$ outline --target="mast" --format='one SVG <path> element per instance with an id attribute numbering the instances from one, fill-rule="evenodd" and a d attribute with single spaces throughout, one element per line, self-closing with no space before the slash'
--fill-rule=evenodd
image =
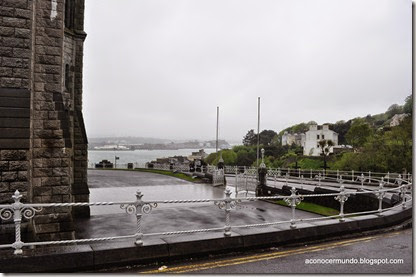
<path id="1" fill-rule="evenodd" d="M 218 156 L 218 140 L 219 124 L 219 108 L 217 105 L 217 117 L 216 132 L 216 156 Z"/>
<path id="2" fill-rule="evenodd" d="M 260 125 L 260 97 L 258 97 L 258 116 L 257 133 L 257 152 L 256 165 L 258 168 L 259 164 L 258 166 L 259 160 L 259 141 Z"/>

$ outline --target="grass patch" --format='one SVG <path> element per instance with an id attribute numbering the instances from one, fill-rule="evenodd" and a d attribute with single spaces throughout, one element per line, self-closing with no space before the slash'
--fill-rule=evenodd
<path id="1" fill-rule="evenodd" d="M 308 202 L 302 202 L 295 208 L 297 209 L 310 212 L 321 215 L 325 216 L 329 216 L 338 215 L 339 211 L 335 209 L 327 207 L 312 203 Z M 283 200 L 276 200 L 278 201 L 273 201 L 273 203 L 284 206 L 290 206 Z"/>
<path id="2" fill-rule="evenodd" d="M 153 169 L 149 169 L 137 168 L 133 170 L 136 171 L 153 173 L 170 176 L 173 177 L 185 180 L 191 182 L 197 183 L 201 182 L 201 179 L 197 177 L 194 178 L 183 173 L 167 171 L 163 170 Z"/>

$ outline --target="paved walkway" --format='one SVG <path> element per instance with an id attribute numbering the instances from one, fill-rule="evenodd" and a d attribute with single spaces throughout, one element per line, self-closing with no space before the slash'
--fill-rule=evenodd
<path id="1" fill-rule="evenodd" d="M 192 183 L 168 176 L 136 171 L 88 170 L 91 193 L 90 202 L 107 201 L 135 201 L 135 191 L 140 190 L 144 195 L 144 200 L 209 199 L 220 199 L 224 197 L 224 188 L 213 187 L 209 184 L 198 184 Z M 147 233 L 188 230 L 223 227 L 225 222 L 225 213 L 213 203 L 166 204 L 161 204 L 149 214 L 144 216 L 142 222 L 143 233 Z M 92 215 L 90 219 L 80 220 L 76 222 L 77 238 L 91 238 L 134 234 L 136 229 L 136 219 L 134 215 L 128 215 L 118 206 L 91 207 Z M 231 225 L 241 225 L 290 220 L 291 216 L 291 209 L 286 207 L 272 204 L 262 201 L 245 201 L 231 211 Z M 297 210 L 295 215 L 299 218 L 321 217 L 312 213 Z M 286 227 L 290 224 L 283 224 L 272 228 Z"/>

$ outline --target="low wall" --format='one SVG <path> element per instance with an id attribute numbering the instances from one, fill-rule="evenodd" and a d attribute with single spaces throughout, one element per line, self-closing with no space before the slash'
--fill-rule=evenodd
<path id="1" fill-rule="evenodd" d="M 84 270 L 93 270 L 108 267 L 132 264 L 143 264 L 152 261 L 160 261 L 192 256 L 235 251 L 245 249 L 283 245 L 298 242 L 309 242 L 324 238 L 336 237 L 346 234 L 357 234 L 367 231 L 396 225 L 404 222 L 412 218 L 412 206 L 405 209 L 398 208 L 384 212 L 383 216 L 375 215 L 369 215 L 352 218 L 346 218 L 344 223 L 336 219 L 330 219 L 314 222 L 297 224 L 298 228 L 292 229 L 288 226 L 283 226 L 263 228 L 246 228 L 232 229 L 231 237 L 224 237 L 223 232 L 215 232 L 160 238 L 147 238 L 142 246 L 135 246 L 133 241 L 128 241 L 101 243 L 67 246 L 26 249 L 23 256 L 17 256 L 9 249 L 0 250 L 0 265 L 1 271 L 6 273 L 39 272 L 74 272 Z"/>
<path id="2" fill-rule="evenodd" d="M 367 194 L 350 195 L 344 206 L 344 212 L 349 213 L 360 212 L 372 210 L 377 210 L 379 203 L 376 197 L 372 191 Z M 272 187 L 266 185 L 258 188 L 258 196 L 285 195 L 289 195 L 291 194 L 290 190 L 292 186 L 290 185 L 283 185 L 281 189 L 280 188 Z M 333 196 L 324 196 L 320 197 L 309 197 L 304 199 L 304 201 L 328 207 L 339 210 L 340 206 L 339 201 L 335 200 Z M 334 193 L 338 193 L 339 190 L 327 188 L 320 187 L 316 187 L 312 190 L 304 189 L 297 187 L 297 193 L 303 195 L 319 194 Z M 391 207 L 400 202 L 400 198 L 393 194 L 391 198 L 385 197 L 383 200 L 383 209 Z"/>

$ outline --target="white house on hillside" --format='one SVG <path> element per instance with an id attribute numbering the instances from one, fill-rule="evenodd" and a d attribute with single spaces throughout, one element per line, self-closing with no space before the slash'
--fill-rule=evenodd
<path id="1" fill-rule="evenodd" d="M 338 145 L 338 133 L 330 130 L 328 125 L 317 126 L 319 125 L 310 125 L 308 130 L 305 135 L 305 141 L 303 149 L 303 154 L 306 156 L 318 156 L 323 152 L 319 144 L 319 141 L 324 140 L 332 140 L 334 145 Z M 330 153 L 333 153 L 333 147 L 329 148 Z"/>

